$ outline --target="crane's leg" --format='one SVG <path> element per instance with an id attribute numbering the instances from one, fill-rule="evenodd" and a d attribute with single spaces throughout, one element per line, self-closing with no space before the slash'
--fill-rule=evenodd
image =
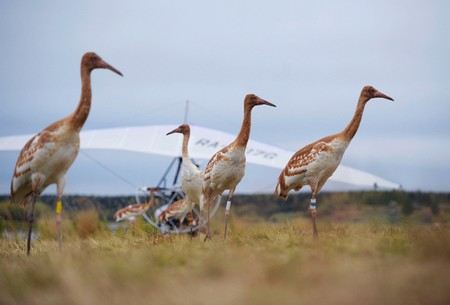
<path id="1" fill-rule="evenodd" d="M 202 193 L 200 196 L 200 201 L 198 202 L 199 208 L 200 213 L 202 213 L 204 208 L 204 196 Z"/>
<path id="2" fill-rule="evenodd" d="M 35 205 L 37 197 L 37 193 L 33 192 L 29 195 L 29 196 L 27 200 L 28 202 L 26 203 L 31 203 L 31 207 L 28 212 L 27 218 L 29 226 L 28 230 L 27 245 L 27 253 L 28 257 L 30 255 L 31 245 L 32 228 L 34 220 L 34 213 Z"/>
<path id="3" fill-rule="evenodd" d="M 234 193 L 235 189 L 231 189 L 233 190 L 230 190 L 228 196 L 225 211 L 225 222 L 224 235 L 224 239 L 225 241 L 227 237 L 228 219 L 231 207 L 231 200 Z"/>
<path id="4" fill-rule="evenodd" d="M 191 201 L 190 200 L 189 206 L 189 210 L 186 214 L 186 216 L 185 216 L 188 223 L 187 224 L 189 227 L 190 231 L 189 236 L 190 234 L 190 240 L 192 240 L 193 236 L 194 218 L 194 208 L 195 204 Z"/>
<path id="5" fill-rule="evenodd" d="M 60 251 L 62 247 L 62 231 L 61 227 L 62 217 L 63 208 L 62 201 L 62 197 L 65 184 L 65 181 L 64 176 L 57 181 L 57 196 L 55 208 L 55 216 L 56 228 L 58 244 Z"/>
<path id="6" fill-rule="evenodd" d="M 32 190 L 31 194 L 27 197 L 27 201 L 31 201 L 31 207 L 29 211 L 28 217 L 29 228 L 27 242 L 27 255 L 30 255 L 31 246 L 32 228 L 34 220 L 34 215 L 35 205 L 37 198 L 39 195 L 39 191 L 43 185 L 45 181 L 45 176 L 39 173 L 34 173 L 31 178 L 32 183 Z"/>
<path id="7" fill-rule="evenodd" d="M 206 234 L 204 240 L 204 242 L 211 239 L 210 222 L 210 203 L 208 199 L 207 206 L 207 227 Z"/>
<path id="8" fill-rule="evenodd" d="M 207 223 L 206 234 L 204 240 L 204 242 L 211 239 L 210 222 L 210 212 L 212 196 L 212 192 L 210 190 L 206 190 L 206 192 L 204 192 L 204 202 L 207 206 Z"/>
<path id="9" fill-rule="evenodd" d="M 181 229 L 183 225 L 183 223 L 186 218 L 187 213 L 183 213 L 183 214 L 179 219 L 179 228 Z"/>
<path id="10" fill-rule="evenodd" d="M 187 215 L 192 217 L 187 217 L 188 221 L 189 229 L 190 229 L 189 236 L 190 234 L 190 239 L 192 242 L 193 236 L 194 218 L 194 212 L 192 209 L 190 213 L 191 214 Z"/>
<path id="11" fill-rule="evenodd" d="M 316 196 L 315 192 L 313 192 L 312 197 L 310 201 L 310 205 L 309 208 L 313 226 L 313 235 L 314 239 L 317 239 L 318 237 L 318 233 L 316 224 L 317 212 L 317 205 Z"/>

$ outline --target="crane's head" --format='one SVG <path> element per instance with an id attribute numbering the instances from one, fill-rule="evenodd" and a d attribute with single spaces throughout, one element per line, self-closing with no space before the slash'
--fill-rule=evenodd
<path id="1" fill-rule="evenodd" d="M 244 105 L 251 108 L 255 106 L 264 105 L 273 106 L 271 107 L 275 107 L 277 106 L 259 97 L 254 94 L 247 94 L 244 101 Z"/>
<path id="2" fill-rule="evenodd" d="M 147 191 L 152 195 L 154 195 L 154 193 L 161 191 L 161 188 L 159 187 L 147 187 Z"/>
<path id="3" fill-rule="evenodd" d="M 361 92 L 361 96 L 365 98 L 366 102 L 367 101 L 373 98 L 382 98 L 394 101 L 394 99 L 379 91 L 372 86 L 364 86 Z"/>
<path id="4" fill-rule="evenodd" d="M 167 133 L 166 135 L 169 135 L 175 133 L 180 133 L 184 135 L 188 133 L 190 133 L 190 128 L 188 124 L 182 124 L 175 129 Z"/>
<path id="5" fill-rule="evenodd" d="M 108 69 L 121 76 L 123 76 L 123 74 L 118 70 L 109 64 L 100 57 L 100 56 L 93 52 L 88 52 L 83 55 L 81 64 L 88 69 L 89 73 L 90 72 L 95 69 Z"/>

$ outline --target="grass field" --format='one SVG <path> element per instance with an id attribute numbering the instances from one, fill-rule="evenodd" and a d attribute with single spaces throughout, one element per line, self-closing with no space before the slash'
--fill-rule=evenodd
<path id="1" fill-rule="evenodd" d="M 119 230 L 115 234 L 103 229 L 82 238 L 78 235 L 67 235 L 61 252 L 52 237 L 34 240 L 31 257 L 25 257 L 25 240 L 0 240 L 0 304 L 213 304 L 443 304 L 450 304 L 450 226 L 446 223 L 422 225 L 405 223 L 393 225 L 375 221 L 364 223 L 335 222 L 324 219 L 319 220 L 319 241 L 312 240 L 310 223 L 307 218 L 297 216 L 278 223 L 270 223 L 233 217 L 230 237 L 225 243 L 222 239 L 222 222 L 218 219 L 214 221 L 216 234 L 211 242 L 203 242 L 202 235 L 191 239 L 187 236 L 162 236 L 141 224 L 128 230 Z"/>

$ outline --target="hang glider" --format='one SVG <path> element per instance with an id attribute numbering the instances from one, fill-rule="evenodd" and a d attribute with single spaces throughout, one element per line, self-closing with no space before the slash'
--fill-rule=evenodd
<path id="1" fill-rule="evenodd" d="M 119 150 L 176 157 L 180 155 L 182 137 L 166 136 L 167 132 L 177 127 L 176 125 L 154 125 L 150 126 L 124 127 L 81 131 L 81 149 L 114 150 Z M 221 131 L 193 125 L 191 129 L 190 148 L 190 156 L 195 159 L 208 159 L 218 150 L 234 140 L 235 136 Z M 250 140 L 247 149 L 247 162 L 263 166 L 282 169 L 294 152 L 252 140 Z M 371 188 L 375 186 L 386 189 L 399 189 L 400 185 L 369 173 L 346 166 L 341 164 L 330 179 L 333 181 L 345 183 L 364 188 Z M 0 151 L 11 151 L 20 150 L 33 135 L 14 136 L 0 137 Z"/>

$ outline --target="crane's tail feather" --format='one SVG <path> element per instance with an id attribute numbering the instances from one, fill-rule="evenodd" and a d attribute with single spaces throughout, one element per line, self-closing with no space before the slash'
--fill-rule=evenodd
<path id="1" fill-rule="evenodd" d="M 283 172 L 282 172 L 279 177 L 277 185 L 276 184 L 275 194 L 279 197 L 285 200 L 287 200 L 288 194 L 289 189 L 286 187 L 285 178 Z"/>

